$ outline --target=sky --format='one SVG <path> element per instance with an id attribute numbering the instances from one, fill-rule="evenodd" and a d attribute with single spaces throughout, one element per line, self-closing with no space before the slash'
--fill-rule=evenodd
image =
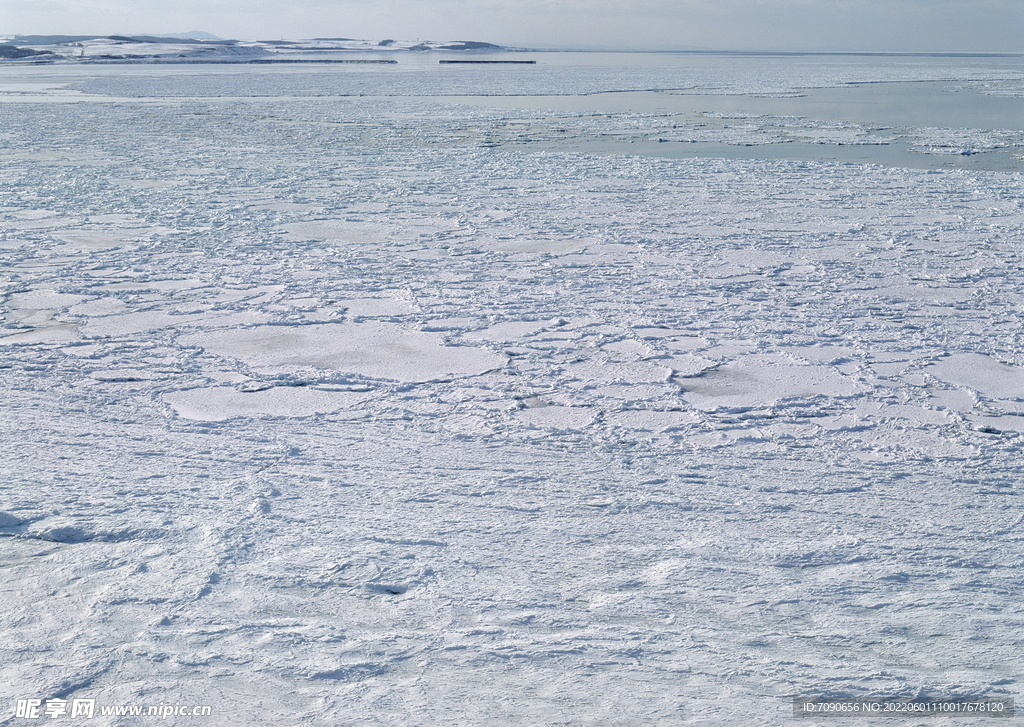
<path id="1" fill-rule="evenodd" d="M 0 5 L 0 34 L 157 34 L 202 30 L 225 38 L 256 39 L 339 37 L 366 39 L 477 40 L 519 47 L 593 47 L 652 49 L 938 51 L 1024 52 L 1024 0 L 246 0 L 1 0 Z"/>

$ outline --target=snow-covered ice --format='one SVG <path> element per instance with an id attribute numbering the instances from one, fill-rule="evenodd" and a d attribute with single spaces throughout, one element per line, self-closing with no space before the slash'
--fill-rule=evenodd
<path id="1" fill-rule="evenodd" d="M 219 724 L 788 725 L 795 695 L 1015 695 L 1021 679 L 1024 516 L 1020 503 L 1024 409 L 1023 172 L 944 167 L 941 153 L 925 168 L 761 158 L 683 158 L 585 151 L 588 140 L 672 133 L 670 115 L 498 108 L 428 96 L 502 86 L 511 72 L 277 70 L 92 68 L 46 69 L 48 89 L 0 102 L 0 378 L 2 382 L 0 528 L 3 724 L 15 725 L 14 698 L 94 697 L 102 704 L 210 703 Z M 826 68 L 799 65 L 790 78 L 744 59 L 730 82 L 751 91 L 876 80 L 957 79 L 1011 95 L 1021 69 L 984 60 Z M 741 120 L 710 116 L 694 133 L 814 137 L 822 146 L 889 132 L 856 124 L 758 114 Z M 524 87 L 609 90 L 610 71 L 578 69 L 515 80 Z M 998 131 L 912 128 L 923 145 L 982 148 Z M 0 68 L 2 88 L 40 82 L 40 68 Z M 975 724 L 975 717 L 932 717 L 928 724 Z M 70 104 L 67 88 L 103 97 Z M 690 86 L 714 91 L 717 70 Z"/>

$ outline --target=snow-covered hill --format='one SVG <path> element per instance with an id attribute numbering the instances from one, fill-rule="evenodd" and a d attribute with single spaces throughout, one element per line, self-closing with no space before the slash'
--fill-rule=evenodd
<path id="1" fill-rule="evenodd" d="M 375 53 L 440 50 L 449 51 L 484 51 L 503 50 L 500 46 L 478 41 L 450 41 L 444 42 L 387 40 L 377 41 L 336 38 L 321 38 L 305 40 L 246 41 L 199 39 L 186 37 L 132 36 L 7 36 L 6 45 L 26 51 L 19 60 L 26 59 L 31 51 L 40 54 L 32 57 L 33 62 L 218 62 L 243 61 L 247 59 L 316 60 L 351 58 L 355 53 L 371 51 Z M 16 55 L 8 53 L 8 61 Z"/>

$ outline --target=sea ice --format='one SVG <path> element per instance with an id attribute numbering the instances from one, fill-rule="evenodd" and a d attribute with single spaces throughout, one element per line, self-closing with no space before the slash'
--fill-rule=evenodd
<path id="1" fill-rule="evenodd" d="M 760 138 L 845 143 L 882 131 L 796 118 L 711 118 L 682 129 L 672 114 L 472 106 L 423 97 L 426 93 L 565 93 L 659 87 L 701 92 L 793 93 L 813 84 L 948 78 L 1014 94 L 1021 76 L 1015 59 L 715 58 L 681 68 L 386 69 L 5 66 L 0 92 L 0 399 L 0 630 L 0 679 L 14 697 L 216 705 L 215 718 L 251 725 L 407 723 L 782 725 L 802 693 L 1010 695 L 1021 680 L 1020 476 L 1024 209 L 1021 172 L 950 168 L 935 154 L 930 169 L 761 158 L 670 158 L 608 152 L 607 139 L 634 150 L 668 132 L 724 141 Z M 915 139 L 985 149 L 996 137 L 927 128 Z M 63 85 L 122 98 L 45 95 Z"/>

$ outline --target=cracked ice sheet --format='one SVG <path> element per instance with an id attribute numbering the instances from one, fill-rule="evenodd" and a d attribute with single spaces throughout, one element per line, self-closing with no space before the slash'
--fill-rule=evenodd
<path id="1" fill-rule="evenodd" d="M 393 128 L 289 127 L 258 122 L 240 108 L 191 101 L 67 116 L 4 111 L 5 143 L 27 150 L 58 149 L 46 167 L 25 165 L 4 201 L 2 325 L 18 343 L 0 348 L 4 415 L 0 417 L 3 679 L 13 694 L 97 696 L 109 703 L 137 703 L 139 696 L 224 705 L 248 724 L 389 722 L 397 711 L 423 724 L 632 720 L 631 724 L 772 724 L 790 709 L 789 696 L 843 687 L 852 694 L 914 690 L 1007 693 L 1021 680 L 1020 441 L 1009 403 L 1024 362 L 1020 339 L 1020 174 L 943 173 L 806 163 L 597 157 L 394 145 Z M 266 101 L 259 115 L 376 114 L 381 106 Z M 68 232 L 94 230 L 91 215 L 124 211 L 101 224 L 133 244 L 68 247 Z M 103 146 L 121 154 L 102 167 L 61 162 Z M 703 394 L 687 386 L 718 370 L 726 376 Z M 711 406 L 708 392 L 738 398 L 728 407 Z M 439 139 L 459 121 L 438 112 Z M 168 184 L 112 184 L 127 178 Z"/>

